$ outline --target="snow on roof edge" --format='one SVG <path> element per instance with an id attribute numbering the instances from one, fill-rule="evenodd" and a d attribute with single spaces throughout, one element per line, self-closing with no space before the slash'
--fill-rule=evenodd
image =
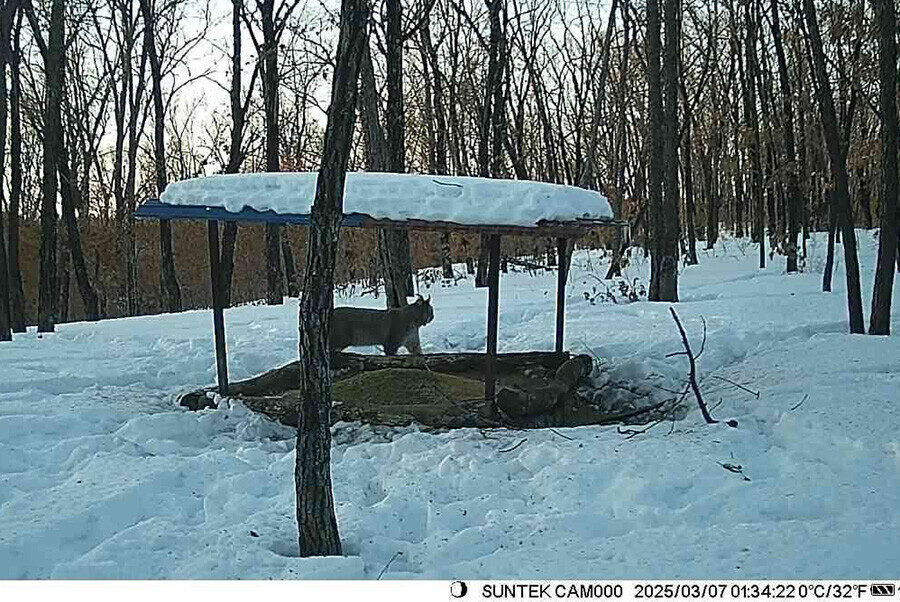
<path id="1" fill-rule="evenodd" d="M 349 172 L 346 178 L 343 213 L 358 213 L 377 219 L 400 221 L 414 220 L 457 223 L 463 225 L 483 225 L 533 227 L 543 221 L 570 222 L 581 220 L 612 220 L 614 216 L 607 198 L 597 192 L 576 187 L 532 181 L 479 178 L 475 177 L 365 172 Z M 239 212 L 247 207 L 260 211 L 270 210 L 278 214 L 309 214 L 314 199 L 317 172 L 281 172 L 277 173 L 227 174 L 208 176 L 171 183 L 161 195 L 161 202 L 171 205 L 185 205 L 219 207 L 232 212 Z"/>

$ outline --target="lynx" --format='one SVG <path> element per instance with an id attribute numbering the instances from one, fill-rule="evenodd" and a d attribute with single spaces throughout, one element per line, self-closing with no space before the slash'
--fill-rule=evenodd
<path id="1" fill-rule="evenodd" d="M 421 354 L 421 349 L 418 329 L 434 320 L 434 313 L 430 301 L 419 296 L 415 302 L 402 308 L 383 310 L 349 307 L 335 308 L 332 313 L 330 343 L 331 351 L 339 351 L 351 346 L 360 346 L 381 345 L 386 355 L 393 356 L 402 345 L 412 354 Z"/>

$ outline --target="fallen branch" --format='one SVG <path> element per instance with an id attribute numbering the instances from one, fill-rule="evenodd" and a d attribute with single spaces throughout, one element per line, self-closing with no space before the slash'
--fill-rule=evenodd
<path id="1" fill-rule="evenodd" d="M 696 360 L 697 356 L 692 351 L 685 331 L 680 320 L 675 312 L 674 308 L 670 307 L 670 312 L 679 330 L 685 350 L 686 351 L 677 353 L 686 355 L 689 361 L 689 383 L 696 399 L 702 415 L 707 424 L 715 424 L 719 422 L 711 417 L 707 406 L 703 399 L 696 377 Z M 731 427 L 737 427 L 737 421 L 732 420 L 725 422 Z M 704 319 L 704 347 L 705 345 L 705 321 Z M 669 354 L 670 356 L 675 354 Z"/>

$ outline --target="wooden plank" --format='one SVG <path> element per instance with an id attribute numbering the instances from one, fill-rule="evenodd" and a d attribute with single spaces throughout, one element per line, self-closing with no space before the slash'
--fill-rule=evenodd
<path id="1" fill-rule="evenodd" d="M 213 318 L 218 387 L 220 395 L 228 395 L 229 390 L 224 323 L 224 312 L 221 283 L 220 264 L 219 234 L 218 221 L 210 220 L 208 224 L 208 240 L 210 263 L 210 278 L 213 307 Z"/>
<path id="2" fill-rule="evenodd" d="M 578 238 L 587 234 L 594 228 L 616 227 L 621 228 L 623 224 L 614 220 L 581 220 L 561 222 L 544 220 L 533 226 L 519 226 L 482 224 L 478 225 L 439 221 L 429 221 L 413 219 L 398 221 L 382 219 L 376 219 L 360 214 L 351 214 L 344 217 L 359 217 L 358 227 L 372 227 L 427 231 L 454 231 L 498 235 L 555 237 L 564 236 L 568 238 Z"/>
<path id="3" fill-rule="evenodd" d="M 488 298 L 487 319 L 487 343 L 485 373 L 485 399 L 489 401 L 494 399 L 496 387 L 496 374 L 498 327 L 499 283 L 500 236 L 494 233 L 489 240 Z"/>
<path id="4" fill-rule="evenodd" d="M 568 239 L 561 237 L 557 239 L 557 255 L 558 271 L 556 305 L 556 330 L 555 351 L 560 354 L 563 350 L 564 329 L 565 321 L 565 296 L 567 276 L 567 247 Z"/>

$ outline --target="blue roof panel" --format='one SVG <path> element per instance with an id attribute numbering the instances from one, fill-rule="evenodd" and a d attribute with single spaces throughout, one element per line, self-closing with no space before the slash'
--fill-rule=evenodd
<path id="1" fill-rule="evenodd" d="M 139 219 L 174 219 L 231 221 L 261 223 L 276 223 L 306 225 L 310 225 L 310 214 L 280 214 L 270 210 L 261 212 L 251 208 L 245 208 L 239 212 L 232 212 L 220 207 L 188 205 L 172 205 L 161 202 L 155 199 L 151 199 L 138 206 L 133 215 Z M 341 225 L 351 227 L 361 227 L 366 217 L 359 214 L 347 214 Z"/>

